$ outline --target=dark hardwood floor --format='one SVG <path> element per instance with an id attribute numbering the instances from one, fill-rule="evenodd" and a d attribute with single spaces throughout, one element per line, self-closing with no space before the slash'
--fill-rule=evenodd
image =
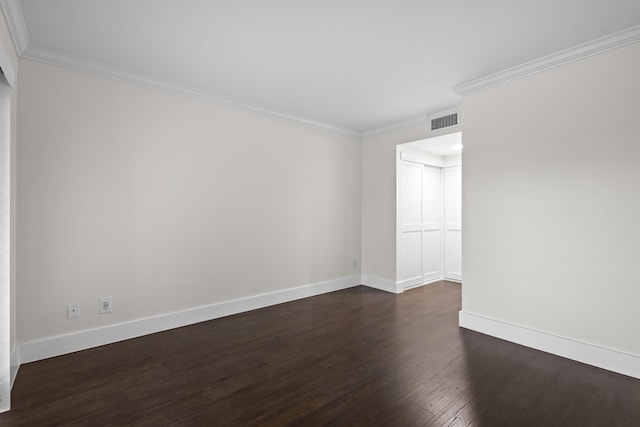
<path id="1" fill-rule="evenodd" d="M 13 391 L 11 412 L 0 414 L 1 426 L 283 426 L 289 425 L 380 426 L 640 426 L 640 381 L 458 328 L 457 318 L 460 307 L 460 285 L 442 282 L 395 295 L 362 287 L 349 289 L 109 345 L 21 366 Z"/>

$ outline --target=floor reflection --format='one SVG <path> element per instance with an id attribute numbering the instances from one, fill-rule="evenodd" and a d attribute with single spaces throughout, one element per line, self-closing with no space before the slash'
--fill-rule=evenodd
<path id="1" fill-rule="evenodd" d="M 640 403 L 640 381 L 624 376 L 467 330 L 460 329 L 463 344 L 464 364 L 469 404 L 461 409 L 459 417 L 472 419 L 474 425 L 491 426 L 617 426 L 640 425 L 639 413 Z"/>
<path id="2" fill-rule="evenodd" d="M 33 363 L 22 365 L 13 392 L 13 410 L 0 415 L 1 426 L 95 425 L 98 419 L 101 425 L 286 426 L 491 426 L 640 426 L 640 381 L 459 328 L 460 284 L 441 282 L 395 295 L 363 287 L 359 287 L 295 301 Z"/>

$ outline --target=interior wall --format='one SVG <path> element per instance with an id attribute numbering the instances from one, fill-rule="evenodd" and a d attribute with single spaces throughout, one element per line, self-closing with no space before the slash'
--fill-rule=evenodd
<path id="1" fill-rule="evenodd" d="M 425 116 L 425 123 L 417 126 L 364 137 L 362 144 L 362 269 L 363 277 L 377 278 L 395 284 L 396 279 L 396 145 L 405 143 L 433 136 L 443 135 L 452 132 L 445 130 L 434 132 L 430 132 Z"/>
<path id="2" fill-rule="evenodd" d="M 11 223 L 10 228 L 11 237 L 10 248 L 10 255 L 11 261 L 10 268 L 11 272 L 10 279 L 10 344 L 10 350 L 12 355 L 17 347 L 16 328 L 16 241 L 17 205 L 16 201 L 17 189 L 17 109 L 18 85 L 17 78 L 13 85 L 11 93 L 11 118 L 10 149 L 11 153 L 10 164 L 11 174 L 10 178 L 11 182 L 11 204 L 10 219 Z M 18 59 L 2 10 L 0 10 L 0 46 L 13 68 L 14 73 L 18 73 Z"/>
<path id="3" fill-rule="evenodd" d="M 32 61 L 20 59 L 19 168 L 18 339 L 23 342 L 268 292 L 360 274 L 360 139 L 233 108 L 148 89 Z M 98 315 L 98 297 L 113 296 L 113 314 Z M 81 304 L 81 318 L 66 320 L 67 303 Z"/>
<path id="4" fill-rule="evenodd" d="M 462 294 L 462 311 L 634 355 L 640 355 L 640 343 L 637 332 L 640 316 L 637 304 L 640 299 L 637 265 L 640 258 L 640 191 L 639 101 L 640 97 L 640 43 L 631 45 L 469 95 L 463 99 L 464 168 L 463 173 L 463 239 L 464 279 Z"/>

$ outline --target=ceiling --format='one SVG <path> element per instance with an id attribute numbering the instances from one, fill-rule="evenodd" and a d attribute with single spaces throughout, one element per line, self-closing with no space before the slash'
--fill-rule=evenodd
<path id="1" fill-rule="evenodd" d="M 217 100 L 357 134 L 361 134 L 419 118 L 424 122 L 428 114 L 457 106 L 461 98 L 452 87 L 640 24 L 640 0 L 540 0 L 534 1 L 486 0 L 481 2 L 469 0 L 324 0 L 320 1 L 286 0 L 0 0 L 4 9 L 13 15 L 12 36 L 22 38 L 21 55 L 109 75 L 124 76 L 133 82 L 150 81 Z"/>

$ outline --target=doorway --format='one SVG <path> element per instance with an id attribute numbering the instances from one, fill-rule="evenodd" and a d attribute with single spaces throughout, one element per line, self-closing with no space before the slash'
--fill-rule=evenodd
<path id="1" fill-rule="evenodd" d="M 401 291 L 445 279 L 458 282 L 462 282 L 462 240 L 461 207 L 462 139 L 461 132 L 397 145 L 396 169 L 397 195 L 396 204 L 397 222 L 396 245 L 396 287 Z"/>

